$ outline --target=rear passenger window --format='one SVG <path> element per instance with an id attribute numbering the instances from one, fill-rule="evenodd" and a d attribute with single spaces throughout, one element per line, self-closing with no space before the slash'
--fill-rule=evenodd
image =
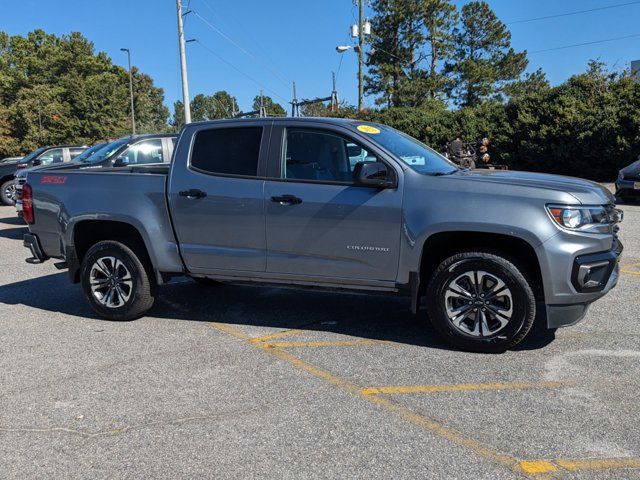
<path id="1" fill-rule="evenodd" d="M 205 130 L 196 133 L 191 159 L 191 167 L 208 173 L 247 176 L 256 176 L 262 133 L 262 127 L 250 127 L 246 128 L 224 128 Z"/>

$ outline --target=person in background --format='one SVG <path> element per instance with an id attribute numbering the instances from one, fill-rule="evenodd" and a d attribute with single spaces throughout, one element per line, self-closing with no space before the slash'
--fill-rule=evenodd
<path id="1" fill-rule="evenodd" d="M 450 143 L 448 147 L 448 151 L 447 152 L 449 159 L 459 159 L 462 157 L 463 143 L 459 134 L 455 140 Z"/>

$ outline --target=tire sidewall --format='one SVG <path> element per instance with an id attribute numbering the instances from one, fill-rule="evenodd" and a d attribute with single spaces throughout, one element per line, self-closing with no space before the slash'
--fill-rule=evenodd
<path id="1" fill-rule="evenodd" d="M 14 199 L 10 198 L 9 198 L 5 195 L 5 191 L 8 184 L 10 184 L 14 182 L 14 180 L 9 180 L 2 183 L 0 192 L 0 200 L 2 204 L 8 206 L 15 205 L 15 203 Z"/>
<path id="2" fill-rule="evenodd" d="M 123 321 L 136 319 L 150 307 L 146 307 L 150 293 L 150 287 L 147 273 L 140 261 L 132 250 L 118 242 L 104 241 L 93 246 L 87 253 L 82 263 L 80 277 L 83 290 L 93 310 L 102 317 L 110 320 Z M 114 257 L 122 262 L 129 271 L 133 281 L 131 296 L 124 305 L 116 308 L 109 308 L 103 305 L 94 297 L 90 284 L 90 273 L 95 261 L 101 257 Z"/>
<path id="3" fill-rule="evenodd" d="M 510 268 L 505 264 L 480 256 L 471 255 L 466 258 L 456 259 L 437 271 L 430 283 L 429 289 L 433 296 L 428 303 L 429 316 L 432 324 L 444 337 L 447 341 L 459 347 L 467 350 L 487 352 L 501 352 L 512 346 L 514 340 L 526 326 L 528 330 L 535 314 L 535 302 L 532 303 L 533 295 L 529 286 L 524 278 L 514 267 Z M 476 337 L 468 335 L 454 327 L 449 321 L 445 307 L 445 293 L 451 281 L 466 272 L 481 270 L 496 276 L 511 290 L 513 307 L 513 313 L 506 327 L 492 335 L 487 337 Z"/>

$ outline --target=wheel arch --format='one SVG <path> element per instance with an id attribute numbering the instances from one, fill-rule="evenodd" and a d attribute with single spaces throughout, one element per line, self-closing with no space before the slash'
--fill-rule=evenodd
<path id="1" fill-rule="evenodd" d="M 532 287 L 537 300 L 544 300 L 544 287 L 543 278 L 540 266 L 540 261 L 532 244 L 520 237 L 498 233 L 474 231 L 445 231 L 432 234 L 426 238 L 422 248 L 418 276 L 419 288 L 414 289 L 415 293 L 412 299 L 412 309 L 417 310 L 420 300 L 426 289 L 427 284 L 431 276 L 441 262 L 454 254 L 481 249 L 481 250 L 502 255 L 515 264 L 532 283 Z"/>
<path id="2" fill-rule="evenodd" d="M 147 270 L 150 278 L 155 279 L 154 283 L 158 283 L 158 275 L 153 266 L 150 250 L 144 237 L 138 228 L 129 222 L 117 220 L 103 220 L 87 219 L 76 222 L 72 229 L 71 246 L 67 247 L 66 255 L 70 278 L 75 283 L 79 283 L 80 266 L 86 254 L 92 246 L 99 242 L 108 240 L 117 241 L 127 246 L 136 253 Z"/>

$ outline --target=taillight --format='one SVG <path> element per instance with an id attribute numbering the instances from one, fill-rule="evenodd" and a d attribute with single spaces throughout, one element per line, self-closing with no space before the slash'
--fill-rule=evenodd
<path id="1" fill-rule="evenodd" d="M 30 224 L 34 224 L 34 213 L 32 199 L 32 190 L 31 186 L 27 183 L 25 183 L 22 188 L 22 211 L 23 219 L 26 223 Z"/>

